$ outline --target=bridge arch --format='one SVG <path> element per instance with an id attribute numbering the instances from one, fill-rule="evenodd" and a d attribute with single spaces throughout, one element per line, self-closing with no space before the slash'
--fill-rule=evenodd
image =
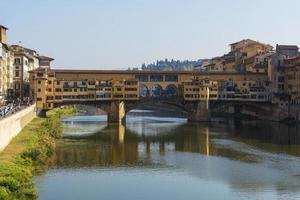
<path id="1" fill-rule="evenodd" d="M 170 84 L 166 86 L 165 93 L 166 96 L 177 96 L 178 94 L 178 89 L 176 85 L 174 84 Z"/>
<path id="2" fill-rule="evenodd" d="M 153 97 L 159 97 L 163 95 L 163 89 L 161 85 L 159 84 L 154 84 L 151 88 L 150 92 L 150 96 Z"/>
<path id="3" fill-rule="evenodd" d="M 139 96 L 143 98 L 146 97 L 150 96 L 149 95 L 149 91 L 148 87 L 144 84 L 140 84 L 139 89 Z"/>
<path id="4" fill-rule="evenodd" d="M 210 108 L 212 112 L 219 113 L 241 113 L 249 115 L 256 117 L 268 115 L 272 114 L 272 106 L 268 103 L 267 102 L 263 103 L 252 102 L 242 101 L 214 101 L 210 102 Z"/>

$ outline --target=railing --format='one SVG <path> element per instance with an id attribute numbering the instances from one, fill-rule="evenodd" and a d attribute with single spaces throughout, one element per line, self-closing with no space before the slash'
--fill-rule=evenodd
<path id="1" fill-rule="evenodd" d="M 10 103 L 4 106 L 1 106 L 0 109 L 0 120 L 1 120 L 14 114 L 34 104 L 34 102 L 33 101 L 21 102 L 21 101 L 17 103 Z"/>

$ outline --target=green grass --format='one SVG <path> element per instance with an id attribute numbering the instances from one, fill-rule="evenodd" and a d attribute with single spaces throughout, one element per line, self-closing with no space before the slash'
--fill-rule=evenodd
<path id="1" fill-rule="evenodd" d="M 34 173 L 42 171 L 46 165 L 49 158 L 53 155 L 55 148 L 55 139 L 61 137 L 60 117 L 67 115 L 71 115 L 77 112 L 73 109 L 55 109 L 47 113 L 47 118 L 35 118 L 18 134 L 0 155 L 0 200 L 6 200 L 37 199 L 38 196 L 32 179 Z"/>

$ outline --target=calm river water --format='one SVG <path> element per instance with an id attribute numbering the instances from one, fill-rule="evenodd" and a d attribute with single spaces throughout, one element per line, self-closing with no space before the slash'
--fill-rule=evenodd
<path id="1" fill-rule="evenodd" d="M 284 125 L 275 123 L 225 121 L 206 124 L 189 123 L 183 118 L 151 111 L 136 110 L 128 115 L 126 126 L 118 125 L 107 125 L 105 116 L 77 116 L 63 119 L 64 139 L 58 141 L 56 153 L 49 165 L 49 169 L 43 174 L 35 178 L 41 200 L 116 200 L 120 199 L 125 200 L 191 200 L 205 199 L 209 200 L 220 199 L 264 199 L 300 199 L 300 127 L 288 127 Z"/>

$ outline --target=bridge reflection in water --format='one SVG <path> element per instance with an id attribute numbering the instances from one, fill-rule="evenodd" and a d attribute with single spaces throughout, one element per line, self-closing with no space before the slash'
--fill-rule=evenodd
<path id="1" fill-rule="evenodd" d="M 52 160 L 51 165 L 63 167 L 84 167 L 107 166 L 120 166 L 145 165 L 153 165 L 151 157 L 156 154 L 163 155 L 169 152 L 177 151 L 180 152 L 188 152 L 199 153 L 205 155 L 214 154 L 216 151 L 211 143 L 209 143 L 209 127 L 192 126 L 185 124 L 175 123 L 168 126 L 168 130 L 155 129 L 151 130 L 153 134 L 149 134 L 150 126 L 148 131 L 148 135 L 144 135 L 139 132 L 135 132 L 131 126 L 127 128 L 123 125 L 111 124 L 104 127 L 101 124 L 97 133 L 91 135 L 89 134 L 82 135 L 79 137 L 71 136 L 68 134 L 66 138 L 58 142 L 57 146 L 56 155 Z M 191 131 L 187 132 L 187 126 Z M 75 124 L 68 124 L 72 126 Z"/>
<path id="2" fill-rule="evenodd" d="M 85 167 L 108 166 L 122 166 L 153 165 L 152 156 L 162 156 L 167 153 L 178 152 L 186 152 L 197 153 L 208 156 L 211 155 L 222 156 L 245 161 L 251 161 L 251 156 L 233 149 L 227 145 L 222 143 L 222 135 L 214 134 L 222 130 L 226 136 L 238 142 L 242 142 L 255 147 L 277 152 L 285 152 L 295 155 L 300 155 L 300 138 L 297 127 L 290 127 L 283 125 L 258 122 L 237 122 L 231 121 L 225 124 L 219 124 L 213 127 L 206 124 L 199 125 L 188 123 L 181 121 L 176 123 L 167 121 L 158 123 L 149 121 L 146 126 L 140 123 L 128 123 L 126 128 L 124 125 L 97 123 L 97 133 L 91 134 L 84 134 L 79 137 L 80 138 L 66 134 L 66 138 L 58 142 L 56 155 L 51 162 L 52 165 L 62 167 Z M 78 130 L 76 123 L 68 124 Z M 74 131 L 74 129 L 70 129 L 67 131 Z"/>

